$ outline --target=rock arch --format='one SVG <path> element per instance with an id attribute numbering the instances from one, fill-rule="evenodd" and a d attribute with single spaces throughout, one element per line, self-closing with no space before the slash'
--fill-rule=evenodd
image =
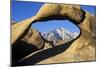
<path id="1" fill-rule="evenodd" d="M 38 63 L 38 64 L 53 63 L 69 62 L 80 61 L 94 61 L 95 59 L 95 44 L 96 46 L 95 39 L 96 36 L 95 32 L 96 34 L 95 27 L 96 21 L 94 20 L 96 20 L 95 16 L 94 16 L 91 14 L 83 10 L 82 10 L 80 6 L 74 5 L 58 4 L 44 4 L 40 9 L 38 13 L 35 16 L 20 22 L 21 23 L 19 23 L 12 25 L 12 40 L 11 42 L 12 44 L 18 40 L 18 39 L 22 38 L 24 37 L 22 37 L 25 32 L 29 32 L 28 31 L 30 28 L 31 24 L 36 22 L 39 21 L 44 21 L 56 19 L 60 20 L 67 19 L 71 20 L 75 24 L 78 26 L 79 26 L 81 33 L 79 37 L 72 43 L 70 47 L 63 52 L 63 53 L 58 55 L 51 58 L 49 58 Z M 41 39 L 43 38 L 39 38 L 43 44 L 44 41 Z M 19 33 L 15 36 L 14 35 L 15 33 Z M 33 35 L 33 39 L 34 37 L 36 35 Z M 38 45 L 41 43 L 39 42 L 40 43 L 36 45 Z M 18 30 L 21 29 L 20 31 Z M 38 35 L 40 36 L 39 33 Z M 41 45 L 43 45 L 42 43 Z M 66 58 L 68 59 L 65 59 Z"/>

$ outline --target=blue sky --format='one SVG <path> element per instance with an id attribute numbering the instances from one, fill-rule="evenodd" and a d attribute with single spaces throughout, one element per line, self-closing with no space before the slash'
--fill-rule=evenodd
<path id="1" fill-rule="evenodd" d="M 11 8 L 12 8 L 11 12 L 12 10 L 11 15 L 11 19 L 17 22 L 18 22 L 25 19 L 35 15 L 38 11 L 40 8 L 44 3 L 34 2 L 28 2 L 16 1 L 12 1 L 12 5 Z M 67 20 L 53 20 L 51 21 L 39 22 L 32 24 L 32 28 L 35 28 L 41 32 L 48 32 L 48 31 L 62 27 L 63 27 L 71 31 L 72 32 L 79 32 L 79 30 L 74 24 Z M 81 5 L 81 7 L 85 10 L 86 10 L 91 13 L 95 15 L 96 15 L 95 12 L 96 9 L 95 6 L 93 6 Z M 45 23 L 48 22 L 50 23 Z"/>

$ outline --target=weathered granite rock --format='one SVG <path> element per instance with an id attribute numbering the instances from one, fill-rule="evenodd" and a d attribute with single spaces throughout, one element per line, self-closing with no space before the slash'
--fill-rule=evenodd
<path id="1" fill-rule="evenodd" d="M 37 29 L 30 28 L 29 29 L 26 33 L 26 35 L 22 36 L 24 37 L 18 40 L 19 42 L 21 40 L 27 42 L 29 44 L 31 44 L 35 46 L 39 49 L 41 49 L 43 46 L 44 42 L 41 35 L 40 35 L 39 31 L 35 30 Z M 19 24 L 15 22 L 14 23 L 12 22 L 11 24 L 12 26 L 16 24 Z M 14 35 L 16 35 L 15 33 Z M 19 31 L 20 31 L 20 30 L 19 29 Z M 16 42 L 15 41 L 15 43 L 16 43 Z"/>
<path id="2" fill-rule="evenodd" d="M 32 17 L 27 19 L 19 22 L 11 26 L 11 32 L 12 30 L 11 35 L 11 44 L 13 44 L 18 40 L 24 37 L 30 28 L 33 21 L 35 21 L 35 16 Z"/>
<path id="3" fill-rule="evenodd" d="M 44 60 L 37 63 L 38 64 L 44 64 L 55 63 L 70 62 L 85 61 L 95 61 L 96 60 L 95 57 L 96 52 L 95 51 L 96 45 L 95 47 L 96 43 L 96 38 L 95 40 L 96 35 L 94 34 L 96 33 L 95 29 L 96 31 L 95 27 L 96 21 L 94 20 L 96 20 L 95 16 L 94 16 L 91 14 L 87 12 L 86 11 L 85 18 L 79 25 L 81 32 L 79 37 L 74 41 L 73 42 L 70 46 L 70 47 L 60 54 L 57 55 L 50 58 L 44 59 Z M 67 43 L 66 45 L 68 45 Z"/>
<path id="4" fill-rule="evenodd" d="M 60 4 L 44 4 L 40 9 L 37 14 L 36 17 L 37 19 L 35 20 L 41 20 L 39 21 L 43 20 L 54 19 L 71 19 L 72 21 L 79 22 L 83 20 L 81 19 L 85 18 L 83 16 L 84 12 L 83 11 L 80 7 L 81 6 L 76 5 L 72 5 Z"/>
<path id="5" fill-rule="evenodd" d="M 30 28 L 29 32 L 28 32 L 24 38 L 22 40 L 30 44 L 32 44 L 38 48 L 39 49 L 43 48 L 44 42 L 44 40 L 43 40 L 41 35 L 40 35 L 39 31 L 35 30 L 37 29 Z"/>
<path id="6" fill-rule="evenodd" d="M 37 30 L 30 28 L 26 35 L 27 36 L 25 36 L 21 39 L 20 39 L 13 44 L 12 47 L 12 60 L 13 58 L 12 63 L 13 65 L 17 63 L 20 59 L 30 54 L 31 53 L 36 51 L 42 49 L 44 45 L 44 41 L 41 36 L 39 32 Z"/>
<path id="7" fill-rule="evenodd" d="M 36 29 L 32 29 L 30 26 L 28 30 L 24 30 L 25 31 L 23 33 L 25 34 L 23 35 L 22 33 L 22 38 L 19 38 L 13 43 L 12 48 L 12 64 L 15 65 L 17 61 L 26 56 L 30 54 L 31 53 L 43 48 L 44 44 L 44 40 L 42 38 L 40 34 Z M 20 28 L 18 28 L 21 27 L 22 24 L 22 27 L 23 27 L 23 23 L 18 22 L 21 24 L 18 25 L 20 27 L 18 27 L 16 26 L 18 23 L 14 22 L 15 23 L 11 22 L 12 27 L 14 25 L 15 25 L 15 28 L 17 28 L 13 31 L 11 32 L 16 32 L 16 30 L 17 29 L 19 29 L 19 31 L 17 30 L 19 32 L 17 33 L 12 35 L 16 36 L 16 34 L 20 33 L 20 31 L 23 31 L 23 30 L 21 30 L 23 28 Z M 13 39 L 13 36 L 12 37 Z"/>
<path id="8" fill-rule="evenodd" d="M 81 32 L 80 31 L 80 35 L 74 40 L 70 42 L 72 43 L 63 44 L 62 46 L 59 46 L 45 50 L 43 50 L 34 54 L 34 53 L 24 58 L 23 58 L 22 62 L 26 64 L 42 64 L 57 63 L 68 62 L 85 61 L 94 61 L 95 59 L 95 47 L 96 43 L 95 43 L 96 41 L 95 36 L 96 38 L 95 31 L 95 27 L 96 21 L 94 20 L 96 20 L 95 16 L 94 16 L 91 14 L 87 12 L 82 10 L 79 6 L 74 5 L 52 4 L 44 4 L 40 9 L 36 16 L 37 17 L 37 21 L 44 21 L 49 20 L 58 19 L 62 17 L 62 19 L 66 19 L 65 18 L 71 21 L 75 20 L 73 21 L 76 21 L 72 23 L 76 24 L 79 27 Z M 38 58 L 34 57 L 36 56 L 40 58 Z M 66 46 L 69 45 L 71 46 Z"/>
<path id="9" fill-rule="evenodd" d="M 55 48 L 46 49 L 39 51 L 36 53 L 31 54 L 28 56 L 24 58 L 19 62 L 22 63 L 24 64 L 22 65 L 33 64 L 40 64 L 57 63 L 67 62 L 84 61 L 94 61 L 95 59 L 95 47 L 96 43 L 95 42 L 96 38 L 95 31 L 96 17 L 91 14 L 87 12 L 82 10 L 79 6 L 75 5 L 71 5 L 59 4 L 44 4 L 40 9 L 36 16 L 35 15 L 35 20 L 38 21 L 42 21 L 58 19 L 60 20 L 65 19 L 67 19 L 71 21 L 79 27 L 81 32 L 80 31 L 80 35 L 74 40 L 70 42 L 72 43 L 66 43 L 62 45 L 54 47 Z M 22 40 L 25 40 L 26 38 L 27 42 L 29 42 L 34 43 L 35 42 L 35 38 L 33 42 L 30 38 L 28 40 L 27 36 Z M 30 28 L 28 27 L 30 26 L 32 22 L 30 23 L 29 24 L 27 19 L 27 24 L 26 24 L 22 25 L 24 28 L 24 25 L 26 26 L 26 28 Z M 25 27 L 23 30 L 23 32 L 25 31 Z M 17 37 L 15 40 L 18 39 Z M 15 29 L 14 29 L 15 31 L 17 30 Z M 18 24 L 20 25 L 22 24 Z M 15 33 L 17 33 L 16 31 Z M 40 37 L 39 39 L 41 39 Z M 37 45 L 37 42 L 36 43 Z"/>

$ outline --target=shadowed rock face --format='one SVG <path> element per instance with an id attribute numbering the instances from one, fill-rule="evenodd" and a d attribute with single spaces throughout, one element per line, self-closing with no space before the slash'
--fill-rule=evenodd
<path id="1" fill-rule="evenodd" d="M 95 59 L 95 44 L 96 46 L 95 40 L 96 36 L 95 32 L 96 34 L 95 27 L 96 21 L 94 20 L 96 20 L 95 16 L 94 16 L 91 14 L 87 12 L 82 10 L 80 7 L 81 6 L 73 5 L 57 4 L 44 4 L 40 9 L 38 13 L 36 15 L 34 21 L 35 19 L 34 24 L 36 20 L 37 21 L 45 21 L 57 19 L 60 20 L 67 19 L 71 21 L 79 27 L 81 32 L 80 31 L 80 35 L 72 42 L 71 41 L 70 46 L 70 47 L 63 50 L 65 51 L 60 52 L 60 55 L 59 53 L 55 55 L 51 56 L 52 52 L 49 53 L 50 50 L 52 51 L 53 50 L 56 48 L 48 50 L 48 55 L 47 53 L 46 55 L 47 51 L 46 53 L 44 50 L 36 53 L 39 55 L 37 57 L 39 56 L 40 58 L 37 59 L 43 59 L 37 62 L 35 63 L 37 64 L 55 63 L 69 62 L 82 61 L 94 61 Z M 30 35 L 32 34 L 27 34 L 22 37 L 22 40 L 27 41 L 25 42 L 29 43 L 33 44 L 34 43 L 36 47 L 40 47 L 39 48 L 43 46 L 43 43 L 44 39 L 42 39 L 40 34 L 36 35 L 35 36 L 36 30 L 30 38 Z M 24 22 L 23 20 L 22 24 L 23 22 L 23 26 L 20 28 L 23 28 L 23 32 L 29 32 L 25 30 L 27 29 L 30 30 L 30 26 L 33 21 L 34 20 L 32 19 L 31 19 L 32 21 L 29 21 L 30 22 L 29 24 L 28 20 Z M 33 56 L 34 59 L 34 54 L 32 55 L 30 56 L 30 54 L 26 60 L 26 58 L 22 61 L 20 62 L 24 62 L 25 59 L 26 62 L 25 63 L 31 62 L 30 63 L 28 64 L 36 64 L 34 63 L 32 63 L 33 59 L 32 61 L 32 56 Z M 45 60 L 41 55 L 41 52 L 44 57 L 45 55 Z M 37 58 L 35 57 L 34 62 L 38 60 L 35 60 Z M 42 46 L 40 46 L 40 43 L 42 43 Z M 16 28 L 19 26 L 15 26 Z M 19 36 L 23 36 L 22 34 Z M 20 22 L 19 27 L 21 24 Z M 64 45 L 68 45 L 69 43 L 67 44 Z M 18 40 L 18 38 L 15 39 Z M 25 24 L 25 28 L 24 26 Z M 28 62 L 27 60 L 28 58 Z M 13 30 L 12 31 L 13 33 Z M 50 57 L 47 57 L 48 56 Z"/>
<path id="2" fill-rule="evenodd" d="M 31 53 L 43 48 L 44 42 L 41 36 L 37 30 L 30 28 L 27 34 L 26 33 L 26 37 L 25 35 L 22 39 L 20 39 L 13 44 L 12 47 L 12 56 L 13 62 L 12 60 L 13 64 L 16 64 L 17 61 L 26 56 L 30 54 Z"/>

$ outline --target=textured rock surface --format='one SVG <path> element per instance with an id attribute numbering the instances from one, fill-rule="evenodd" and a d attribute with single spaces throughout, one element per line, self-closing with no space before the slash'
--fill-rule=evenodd
<path id="1" fill-rule="evenodd" d="M 12 45 L 12 58 L 13 60 L 12 61 L 13 65 L 17 63 L 15 62 L 19 62 L 17 61 L 24 57 L 30 54 L 31 53 L 36 51 L 42 49 L 44 45 L 44 41 L 38 31 L 34 29 L 30 28 L 27 34 L 25 35 L 27 36 L 25 36 L 21 39 L 14 43 L 14 45 Z"/>
<path id="2" fill-rule="evenodd" d="M 96 31 L 96 26 L 95 28 L 96 24 L 95 26 L 96 22 L 96 17 L 89 13 L 85 11 L 85 12 L 84 16 L 85 14 L 84 19 L 81 23 L 80 21 L 80 25 L 78 22 L 75 22 L 75 24 L 78 24 L 81 32 L 79 37 L 74 41 L 72 43 L 68 49 L 67 49 L 63 52 L 50 58 L 44 59 L 46 60 L 41 61 L 38 63 L 37 64 L 56 63 L 68 62 L 83 61 L 94 61 L 95 59 L 95 50 L 96 40 L 95 42 L 96 38 L 95 40 L 96 36 L 96 33 L 95 35 Z M 76 17 L 78 16 L 76 15 L 75 15 Z M 68 45 L 67 43 L 66 45 Z"/>
<path id="3" fill-rule="evenodd" d="M 27 43 L 35 45 L 38 49 L 41 49 L 43 46 L 44 42 L 41 35 L 40 34 L 37 30 L 30 28 L 29 32 L 28 32 L 24 38 L 22 40 L 27 42 Z"/>
<path id="4" fill-rule="evenodd" d="M 23 38 L 18 39 L 12 46 L 12 60 L 13 58 L 12 63 L 13 65 L 16 64 L 17 61 L 26 56 L 33 52 L 43 48 L 44 44 L 44 41 L 41 36 L 39 32 L 35 29 L 29 28 L 25 35 L 24 34 Z M 16 25 L 18 23 L 11 23 L 12 25 Z M 14 34 L 15 36 L 17 35 L 15 34 Z M 19 29 L 19 31 L 20 31 L 20 30 Z"/>
<path id="5" fill-rule="evenodd" d="M 96 43 L 95 42 L 96 38 L 95 31 L 96 17 L 91 14 L 87 12 L 82 10 L 79 6 L 75 5 L 71 5 L 59 4 L 44 4 L 40 9 L 36 16 L 36 19 L 35 20 L 39 21 L 43 21 L 57 19 L 61 20 L 63 19 L 67 19 L 71 21 L 75 20 L 74 21 L 73 23 L 77 25 L 78 26 L 79 26 L 81 32 L 79 37 L 78 37 L 74 40 L 68 43 L 62 44 L 53 48 L 45 49 L 32 54 L 27 57 L 23 58 L 25 59 L 20 62 L 21 63 L 23 63 L 20 65 L 30 64 L 28 65 L 33 64 L 39 64 L 58 63 L 67 62 L 84 61 L 94 61 L 95 59 L 95 47 Z M 27 35 L 24 39 L 24 41 L 26 37 L 26 41 L 28 39 L 27 43 L 28 42 L 34 43 L 35 41 L 34 39 L 34 42 L 31 40 L 27 38 Z M 25 31 L 24 29 L 23 31 Z"/>
<path id="6" fill-rule="evenodd" d="M 35 30 L 37 29 L 30 28 L 29 29 L 26 34 L 27 35 L 22 36 L 24 37 L 18 40 L 19 42 L 21 40 L 27 42 L 29 44 L 31 44 L 35 46 L 39 49 L 41 49 L 43 46 L 44 42 L 41 35 L 40 35 L 39 31 Z M 11 23 L 13 27 L 14 24 L 18 24 L 14 22 L 13 24 L 13 22 Z M 16 43 L 15 41 L 14 45 Z M 16 35 L 15 33 L 14 35 Z"/>
<path id="7" fill-rule="evenodd" d="M 73 42 L 70 47 L 63 52 L 62 53 L 50 58 L 44 59 L 46 60 L 41 61 L 38 63 L 37 64 L 55 63 L 70 62 L 85 61 L 94 61 L 95 59 L 95 47 L 96 43 L 95 39 L 96 41 L 95 36 L 96 38 L 95 33 L 95 23 L 96 25 L 95 20 L 95 16 L 92 15 L 86 12 L 85 18 L 83 22 L 81 22 L 80 27 L 81 32 L 80 37 Z M 67 43 L 66 45 L 68 45 Z"/>
<path id="8" fill-rule="evenodd" d="M 34 20 L 35 22 L 35 16 L 32 17 L 27 19 L 19 22 L 15 24 L 14 23 L 11 27 L 11 32 L 12 30 L 11 35 L 11 44 L 13 44 L 19 39 L 23 38 L 23 36 L 25 36 L 28 31 L 29 30 L 31 25 Z M 17 34 L 16 35 L 16 33 L 17 33 Z"/>
<path id="9" fill-rule="evenodd" d="M 83 15 L 84 13 L 80 7 L 80 6 L 75 5 L 71 5 L 59 4 L 44 4 L 40 9 L 36 16 L 37 18 L 37 20 L 46 20 L 51 19 L 52 16 L 52 19 L 70 19 L 74 21 L 79 22 L 83 19 Z M 56 17 L 55 18 L 55 16 L 56 16 Z M 58 18 L 58 16 L 59 16 L 59 17 Z"/>

